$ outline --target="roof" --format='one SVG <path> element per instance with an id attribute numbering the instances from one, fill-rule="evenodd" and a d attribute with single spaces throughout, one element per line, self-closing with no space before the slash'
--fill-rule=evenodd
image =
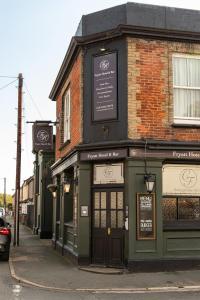
<path id="1" fill-rule="evenodd" d="M 71 66 L 72 62 L 78 51 L 77 49 L 82 45 L 96 41 L 111 38 L 125 34 L 131 34 L 137 36 L 166 39 L 193 41 L 193 42 L 200 41 L 200 11 L 194 10 L 168 7 L 155 5 L 142 4 L 131 2 L 92 13 L 87 15 L 83 15 L 77 29 L 75 36 L 72 38 L 66 54 L 55 81 L 49 96 L 49 99 L 56 100 L 58 93 L 64 82 L 65 77 Z"/>
<path id="2" fill-rule="evenodd" d="M 116 28 L 119 24 L 135 26 L 140 27 L 147 27 L 160 29 L 175 30 L 187 31 L 194 32 L 200 32 L 200 11 L 187 9 L 178 8 L 144 4 L 129 2 L 128 3 L 103 10 L 86 15 L 82 16 L 82 18 L 77 30 L 76 36 L 84 36 L 110 30 Z"/>

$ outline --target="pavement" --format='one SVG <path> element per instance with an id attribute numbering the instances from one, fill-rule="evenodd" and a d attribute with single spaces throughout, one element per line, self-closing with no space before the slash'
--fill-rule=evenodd
<path id="1" fill-rule="evenodd" d="M 122 270 L 107 270 L 107 272 L 105 267 L 102 274 L 102 268 L 93 268 L 94 272 L 90 272 L 90 268 L 81 269 L 67 258 L 58 253 L 51 245 L 51 240 L 40 240 L 38 236 L 32 234 L 31 230 L 25 226 L 20 225 L 20 245 L 16 247 L 11 246 L 11 252 L 9 264 L 12 277 L 18 282 L 37 287 L 49 290 L 72 291 L 154 291 L 162 291 L 191 290 L 200 291 L 200 270 L 176 271 L 167 272 L 145 273 L 129 273 L 128 271 L 122 272 Z"/>

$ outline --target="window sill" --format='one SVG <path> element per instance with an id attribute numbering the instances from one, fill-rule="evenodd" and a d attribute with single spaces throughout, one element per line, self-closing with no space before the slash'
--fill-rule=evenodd
<path id="1" fill-rule="evenodd" d="M 70 144 L 70 140 L 68 140 L 64 142 L 59 149 L 60 150 L 61 150 L 65 147 Z"/>
<path id="2" fill-rule="evenodd" d="M 200 128 L 200 124 L 196 124 L 182 123 L 174 123 L 173 122 L 172 127 L 179 128 Z"/>

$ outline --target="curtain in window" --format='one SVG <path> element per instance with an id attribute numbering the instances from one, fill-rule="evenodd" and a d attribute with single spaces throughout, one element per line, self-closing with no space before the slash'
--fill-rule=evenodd
<path id="1" fill-rule="evenodd" d="M 174 94 L 174 116 L 180 118 L 200 118 L 200 59 L 191 58 L 173 57 L 173 72 Z"/>

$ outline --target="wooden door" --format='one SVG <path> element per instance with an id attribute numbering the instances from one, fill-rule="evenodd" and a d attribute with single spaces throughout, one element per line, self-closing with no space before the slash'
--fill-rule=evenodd
<path id="1" fill-rule="evenodd" d="M 94 191 L 93 195 L 92 226 L 92 262 L 95 264 L 102 264 L 106 266 L 119 266 L 123 265 L 124 259 L 124 194 L 122 189 L 109 189 L 99 190 Z"/>

